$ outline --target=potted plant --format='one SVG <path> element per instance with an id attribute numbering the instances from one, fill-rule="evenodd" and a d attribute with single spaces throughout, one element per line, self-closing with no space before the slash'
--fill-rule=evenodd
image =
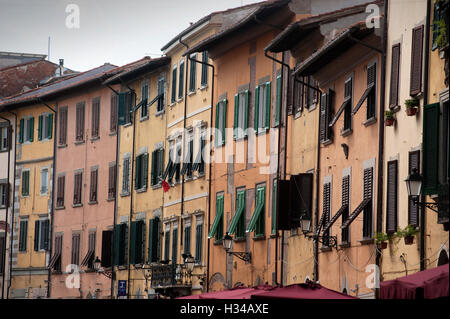
<path id="1" fill-rule="evenodd" d="M 396 234 L 397 237 L 403 237 L 405 242 L 405 245 L 412 245 L 414 241 L 414 235 L 418 233 L 419 232 L 417 228 L 413 226 L 409 225 L 408 225 L 403 229 L 399 229 Z"/>
<path id="2" fill-rule="evenodd" d="M 386 126 L 392 126 L 394 124 L 395 120 L 395 112 L 391 110 L 386 110 L 385 113 L 385 122 Z"/>
<path id="3" fill-rule="evenodd" d="M 412 99 L 407 99 L 405 100 L 406 112 L 408 116 L 414 116 L 417 112 L 419 105 L 419 99 L 415 98 L 410 98 Z"/>
<path id="4" fill-rule="evenodd" d="M 377 246 L 378 244 L 379 249 L 386 249 L 387 247 L 387 240 L 389 239 L 387 234 L 386 234 L 382 232 L 378 232 L 377 234 L 376 232 L 375 239 Z"/>

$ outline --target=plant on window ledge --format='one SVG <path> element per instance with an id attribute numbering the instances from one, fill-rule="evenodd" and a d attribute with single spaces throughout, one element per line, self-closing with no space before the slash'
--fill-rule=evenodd
<path id="1" fill-rule="evenodd" d="M 386 249 L 387 247 L 387 241 L 389 238 L 389 237 L 386 233 L 380 232 L 379 232 L 375 234 L 375 238 L 376 244 L 377 244 L 379 249 Z"/>
<path id="2" fill-rule="evenodd" d="M 416 115 L 420 103 L 419 99 L 415 98 L 410 98 L 412 99 L 407 99 L 405 100 L 406 112 L 408 116 L 412 116 Z"/>
<path id="3" fill-rule="evenodd" d="M 394 123 L 396 119 L 395 118 L 395 112 L 390 110 L 386 110 L 385 113 L 385 122 L 386 126 L 392 126 Z"/>
<path id="4" fill-rule="evenodd" d="M 412 245 L 414 241 L 414 237 L 419 231 L 417 228 L 411 225 L 407 225 L 404 229 L 400 229 L 399 227 L 398 231 L 395 234 L 396 237 L 401 238 L 403 237 L 405 242 L 405 245 Z"/>
<path id="5" fill-rule="evenodd" d="M 435 37 L 435 42 L 438 48 L 441 49 L 447 46 L 448 44 L 448 40 L 446 32 L 447 27 L 445 22 L 442 18 L 441 20 L 435 22 L 436 29 L 432 31 L 435 33 L 436 39 Z"/>

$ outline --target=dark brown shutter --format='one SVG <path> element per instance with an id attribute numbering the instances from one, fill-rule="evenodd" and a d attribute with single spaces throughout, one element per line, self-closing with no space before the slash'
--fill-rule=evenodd
<path id="1" fill-rule="evenodd" d="M 91 182 L 90 197 L 90 201 L 93 202 L 97 201 L 97 183 L 98 169 L 95 169 L 91 171 Z"/>
<path id="2" fill-rule="evenodd" d="M 410 197 L 408 200 L 408 224 L 414 226 L 418 226 L 419 206 L 415 204 L 413 200 Z M 414 169 L 417 169 L 417 172 L 420 172 L 420 151 L 418 150 L 409 153 L 409 169 L 408 167 L 409 174 L 412 174 Z"/>
<path id="3" fill-rule="evenodd" d="M 414 28 L 412 32 L 412 40 L 411 63 L 410 88 L 410 96 L 416 95 L 420 93 L 422 89 L 422 71 L 423 49 L 423 39 L 424 27 L 422 24 L 421 26 Z"/>
<path id="4" fill-rule="evenodd" d="M 364 170 L 364 199 L 371 198 L 372 198 L 373 192 L 373 168 L 371 167 Z"/>
<path id="5" fill-rule="evenodd" d="M 389 102 L 389 106 L 391 109 L 397 106 L 398 105 L 399 83 L 400 61 L 400 44 L 396 44 L 392 46 L 392 55 L 391 70 L 390 89 Z"/>
<path id="6" fill-rule="evenodd" d="M 323 224 L 322 226 L 326 225 L 330 221 L 331 201 L 331 183 L 325 183 L 323 186 L 323 210 L 322 215 L 323 213 L 322 220 Z M 330 230 L 329 229 L 322 235 L 326 236 L 329 236 Z M 327 246 L 327 242 L 325 240 L 324 242 L 324 246 Z"/>
<path id="7" fill-rule="evenodd" d="M 65 180 L 65 176 L 60 176 L 58 177 L 58 181 L 57 200 L 57 207 L 63 207 L 64 205 Z"/>
<path id="8" fill-rule="evenodd" d="M 60 111 L 59 115 L 60 120 L 59 135 L 59 143 L 60 145 L 64 145 L 66 144 L 67 136 L 67 112 L 68 112 L 67 108 L 62 108 Z"/>
<path id="9" fill-rule="evenodd" d="M 386 207 L 387 211 L 386 222 L 386 231 L 389 235 L 397 231 L 397 199 L 398 177 L 398 165 L 397 160 L 394 160 L 387 163 L 387 202 Z"/>
<path id="10" fill-rule="evenodd" d="M 116 165 L 114 164 L 109 167 L 109 173 L 108 192 L 108 198 L 111 199 L 115 198 L 115 192 L 116 192 L 115 188 L 116 182 L 115 184 L 116 176 Z"/>
<path id="11" fill-rule="evenodd" d="M 81 203 L 81 199 L 82 179 L 82 173 L 77 173 L 76 175 L 75 173 L 74 190 L 74 204 L 79 204 Z"/>
<path id="12" fill-rule="evenodd" d="M 117 131 L 117 126 L 118 106 L 118 98 L 117 94 L 113 93 L 111 96 L 110 121 L 110 132 L 114 132 L 113 133 Z"/>
<path id="13" fill-rule="evenodd" d="M 295 78 L 293 74 L 290 76 L 288 76 L 288 84 L 287 103 L 287 109 L 288 115 L 292 115 L 293 113 L 294 105 L 293 107 L 294 101 L 294 90 L 295 82 L 294 80 Z"/>
<path id="14" fill-rule="evenodd" d="M 106 268 L 111 267 L 112 263 L 112 257 L 111 259 L 112 254 L 113 236 L 113 231 L 111 230 L 107 230 L 102 232 L 102 243 L 101 262 L 101 266 Z"/>

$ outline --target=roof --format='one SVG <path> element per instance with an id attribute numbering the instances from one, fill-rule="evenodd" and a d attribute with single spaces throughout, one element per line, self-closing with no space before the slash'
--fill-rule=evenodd
<path id="1" fill-rule="evenodd" d="M 121 81 L 130 79 L 140 74 L 152 71 L 162 66 L 169 64 L 171 60 L 170 57 L 151 58 L 147 56 L 146 57 L 123 66 L 115 68 L 107 73 L 108 78 L 103 84 L 116 84 L 121 83 Z"/>
<path id="2" fill-rule="evenodd" d="M 361 21 L 346 29 L 324 45 L 294 69 L 294 74 L 306 76 L 314 74 L 327 64 L 331 60 L 339 56 L 343 52 L 349 49 L 354 43 L 352 37 L 360 40 L 374 32 L 374 28 L 367 28 L 365 21 Z"/>
<path id="3" fill-rule="evenodd" d="M 221 42 L 225 37 L 232 35 L 244 27 L 257 22 L 253 18 L 258 15 L 261 16 L 272 13 L 272 10 L 275 9 L 280 8 L 288 4 L 291 0 L 270 0 L 266 1 L 246 15 L 246 17 L 242 19 L 238 22 L 209 37 L 195 45 L 185 52 L 184 55 L 196 52 L 200 52 L 205 51 Z"/>
<path id="4" fill-rule="evenodd" d="M 74 89 L 97 80 L 102 80 L 106 73 L 116 68 L 116 66 L 108 63 L 98 67 L 75 75 L 69 78 L 64 78 L 60 80 L 23 93 L 8 98 L 0 101 L 0 107 L 4 108 L 8 106 L 15 106 L 31 104 L 39 101 L 42 99 L 48 99 L 56 95 L 56 94 L 64 92 L 68 90 Z"/>
<path id="5" fill-rule="evenodd" d="M 0 69 L 3 68 L 10 66 L 21 64 L 27 62 L 40 60 L 44 60 L 46 57 L 46 55 L 42 54 L 20 53 L 22 52 L 8 52 L 0 51 Z"/>
<path id="6" fill-rule="evenodd" d="M 284 31 L 279 34 L 266 46 L 265 51 L 278 52 L 282 52 L 288 50 L 298 43 L 303 38 L 310 32 L 318 28 L 323 24 L 332 22 L 347 16 L 365 12 L 367 5 L 377 3 L 383 3 L 383 1 L 378 0 L 368 3 L 366 3 L 344 8 L 334 11 L 315 15 L 292 23 L 286 27 Z"/>

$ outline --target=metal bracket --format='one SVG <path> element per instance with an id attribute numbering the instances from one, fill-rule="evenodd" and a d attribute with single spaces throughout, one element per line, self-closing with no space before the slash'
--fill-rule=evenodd
<path id="1" fill-rule="evenodd" d="M 232 252 L 228 251 L 227 253 L 233 255 L 246 262 L 251 262 L 251 253 L 249 252 Z"/>

